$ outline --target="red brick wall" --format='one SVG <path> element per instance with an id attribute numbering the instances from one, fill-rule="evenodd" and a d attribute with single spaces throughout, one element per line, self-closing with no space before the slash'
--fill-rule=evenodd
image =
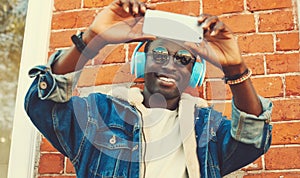
<path id="1" fill-rule="evenodd" d="M 299 43 L 299 31 L 296 1 L 292 0 L 210 0 L 188 1 L 163 1 L 153 0 L 152 3 L 158 3 L 157 9 L 185 14 L 193 13 L 198 14 L 202 12 L 218 15 L 232 30 L 237 37 L 243 57 L 254 73 L 252 80 L 259 94 L 272 100 L 274 104 L 273 118 L 273 143 L 268 153 L 243 169 L 239 174 L 246 178 L 263 177 L 271 178 L 278 177 L 300 177 L 300 66 Z M 111 2 L 111 0 L 55 0 L 49 54 L 58 49 L 71 46 L 70 36 L 80 30 L 84 30 L 92 21 L 94 15 Z M 133 78 L 129 73 L 129 66 L 127 62 L 135 44 L 117 45 L 113 50 L 107 49 L 100 54 L 107 55 L 105 62 L 100 66 L 101 60 L 97 58 L 89 62 L 79 82 L 79 88 L 95 85 L 128 82 L 132 82 Z M 37 178 L 54 177 L 61 178 L 70 177 L 75 177 L 74 170 L 69 160 L 65 158 L 52 147 L 47 140 L 42 139 L 38 164 Z M 223 112 L 228 116 L 230 112 L 230 100 L 231 94 L 228 87 L 224 85 L 221 79 L 222 73 L 209 64 L 206 81 L 203 86 L 197 89 L 197 94 L 215 103 L 215 108 Z M 226 102 L 217 102 L 224 99 Z M 118 75 L 117 80 L 114 76 Z"/>

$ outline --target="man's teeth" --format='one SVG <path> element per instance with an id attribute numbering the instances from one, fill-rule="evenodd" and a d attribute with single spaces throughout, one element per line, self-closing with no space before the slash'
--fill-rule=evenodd
<path id="1" fill-rule="evenodd" d="M 159 79 L 164 81 L 167 82 L 171 82 L 175 83 L 175 80 L 170 78 L 163 77 L 159 77 Z"/>

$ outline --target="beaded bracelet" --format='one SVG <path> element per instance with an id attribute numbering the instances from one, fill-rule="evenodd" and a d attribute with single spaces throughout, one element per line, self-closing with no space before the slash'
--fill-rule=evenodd
<path id="1" fill-rule="evenodd" d="M 224 77 L 224 80 L 226 84 L 233 85 L 241 83 L 250 78 L 252 74 L 252 70 L 251 69 L 247 69 L 247 70 L 236 78 L 232 79 L 234 78 L 230 78 Z"/>

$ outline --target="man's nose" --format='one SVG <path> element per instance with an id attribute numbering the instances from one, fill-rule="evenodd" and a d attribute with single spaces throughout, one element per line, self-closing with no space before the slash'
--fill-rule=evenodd
<path id="1" fill-rule="evenodd" d="M 175 72 L 177 65 L 176 67 L 176 63 L 174 61 L 174 57 L 173 56 L 169 56 L 169 60 L 164 64 L 163 65 L 162 67 L 169 70 L 174 70 Z"/>

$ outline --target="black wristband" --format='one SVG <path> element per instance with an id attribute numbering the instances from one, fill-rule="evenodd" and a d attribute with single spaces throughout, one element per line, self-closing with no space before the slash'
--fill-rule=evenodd
<path id="1" fill-rule="evenodd" d="M 86 47 L 87 46 L 85 42 L 84 42 L 82 38 L 83 32 L 81 32 L 77 35 L 72 35 L 71 38 L 72 41 L 80 53 L 82 53 Z"/>
<path id="2" fill-rule="evenodd" d="M 94 50 L 88 48 L 86 43 L 83 41 L 82 36 L 84 32 L 81 32 L 77 35 L 72 35 L 71 38 L 72 41 L 76 47 L 79 52 L 83 54 L 86 58 L 91 59 L 97 55 L 98 53 L 98 51 L 94 51 Z"/>

